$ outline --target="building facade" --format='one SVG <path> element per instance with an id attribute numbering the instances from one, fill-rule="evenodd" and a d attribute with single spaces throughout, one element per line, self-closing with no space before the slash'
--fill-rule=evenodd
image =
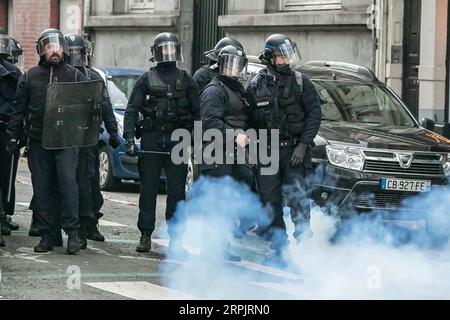
<path id="1" fill-rule="evenodd" d="M 24 70 L 28 69 L 33 66 L 38 62 L 38 57 L 36 53 L 36 41 L 42 31 L 48 28 L 59 28 L 65 33 L 81 33 L 83 29 L 83 17 L 82 12 L 83 4 L 82 0 L 0 0 L 0 26 L 7 30 L 9 34 L 20 42 L 24 49 Z"/>
<path id="2" fill-rule="evenodd" d="M 0 25 L 25 46 L 25 69 L 36 64 L 35 42 L 41 31 L 49 27 L 58 27 L 65 33 L 87 33 L 95 43 L 95 66 L 152 67 L 150 47 L 154 36 L 161 32 L 170 31 L 176 33 L 183 45 L 185 68 L 192 72 L 206 62 L 203 52 L 212 48 L 219 38 L 225 35 L 235 36 L 244 44 L 247 54 L 258 55 L 261 51 L 265 40 L 271 33 L 287 33 L 298 44 L 304 61 L 317 60 L 334 60 L 353 63 L 373 68 L 380 79 L 392 87 L 404 100 L 413 114 L 419 119 L 427 117 L 437 121 L 449 121 L 449 56 L 450 20 L 448 0 L 217 0 L 0 0 Z"/>

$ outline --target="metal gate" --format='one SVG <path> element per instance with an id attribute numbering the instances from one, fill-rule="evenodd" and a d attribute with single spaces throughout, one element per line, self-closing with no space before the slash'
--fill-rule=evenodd
<path id="1" fill-rule="evenodd" d="M 202 53 L 213 48 L 218 41 L 226 34 L 223 28 L 218 27 L 218 16 L 226 14 L 227 10 L 227 0 L 194 0 L 194 33 L 192 71 L 195 72 L 200 67 L 208 63 L 206 58 Z"/>

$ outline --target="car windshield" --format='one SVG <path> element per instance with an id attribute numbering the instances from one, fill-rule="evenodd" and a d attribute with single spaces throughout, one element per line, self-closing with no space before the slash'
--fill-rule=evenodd
<path id="1" fill-rule="evenodd" d="M 109 95 L 110 95 L 111 102 L 115 112 L 123 115 L 125 111 L 130 95 L 135 83 L 139 76 L 135 75 L 128 76 L 116 76 L 108 77 L 107 83 Z"/>
<path id="2" fill-rule="evenodd" d="M 323 120 L 327 121 L 342 121 L 363 124 L 375 124 L 398 127 L 415 127 L 416 123 L 412 117 L 407 111 L 396 97 L 384 86 L 368 84 L 358 82 L 319 80 L 315 80 L 314 84 L 321 100 L 321 107 Z"/>

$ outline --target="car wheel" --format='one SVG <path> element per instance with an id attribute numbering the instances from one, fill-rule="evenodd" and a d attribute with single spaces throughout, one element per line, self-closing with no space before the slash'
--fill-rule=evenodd
<path id="1" fill-rule="evenodd" d="M 102 146 L 99 151 L 99 160 L 100 186 L 101 190 L 107 190 L 111 191 L 119 188 L 121 184 L 121 180 L 113 176 L 112 171 L 112 165 L 111 156 L 108 150 L 107 146 Z"/>

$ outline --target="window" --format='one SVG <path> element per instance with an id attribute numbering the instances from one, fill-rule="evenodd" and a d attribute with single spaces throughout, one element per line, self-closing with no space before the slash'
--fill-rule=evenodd
<path id="1" fill-rule="evenodd" d="M 311 10 L 335 10 L 342 9 L 341 4 L 341 0 L 281 0 L 281 11 L 288 11 Z"/>
<path id="2" fill-rule="evenodd" d="M 129 12 L 132 13 L 149 13 L 153 12 L 154 7 L 153 0 L 130 0 L 129 5 Z"/>

